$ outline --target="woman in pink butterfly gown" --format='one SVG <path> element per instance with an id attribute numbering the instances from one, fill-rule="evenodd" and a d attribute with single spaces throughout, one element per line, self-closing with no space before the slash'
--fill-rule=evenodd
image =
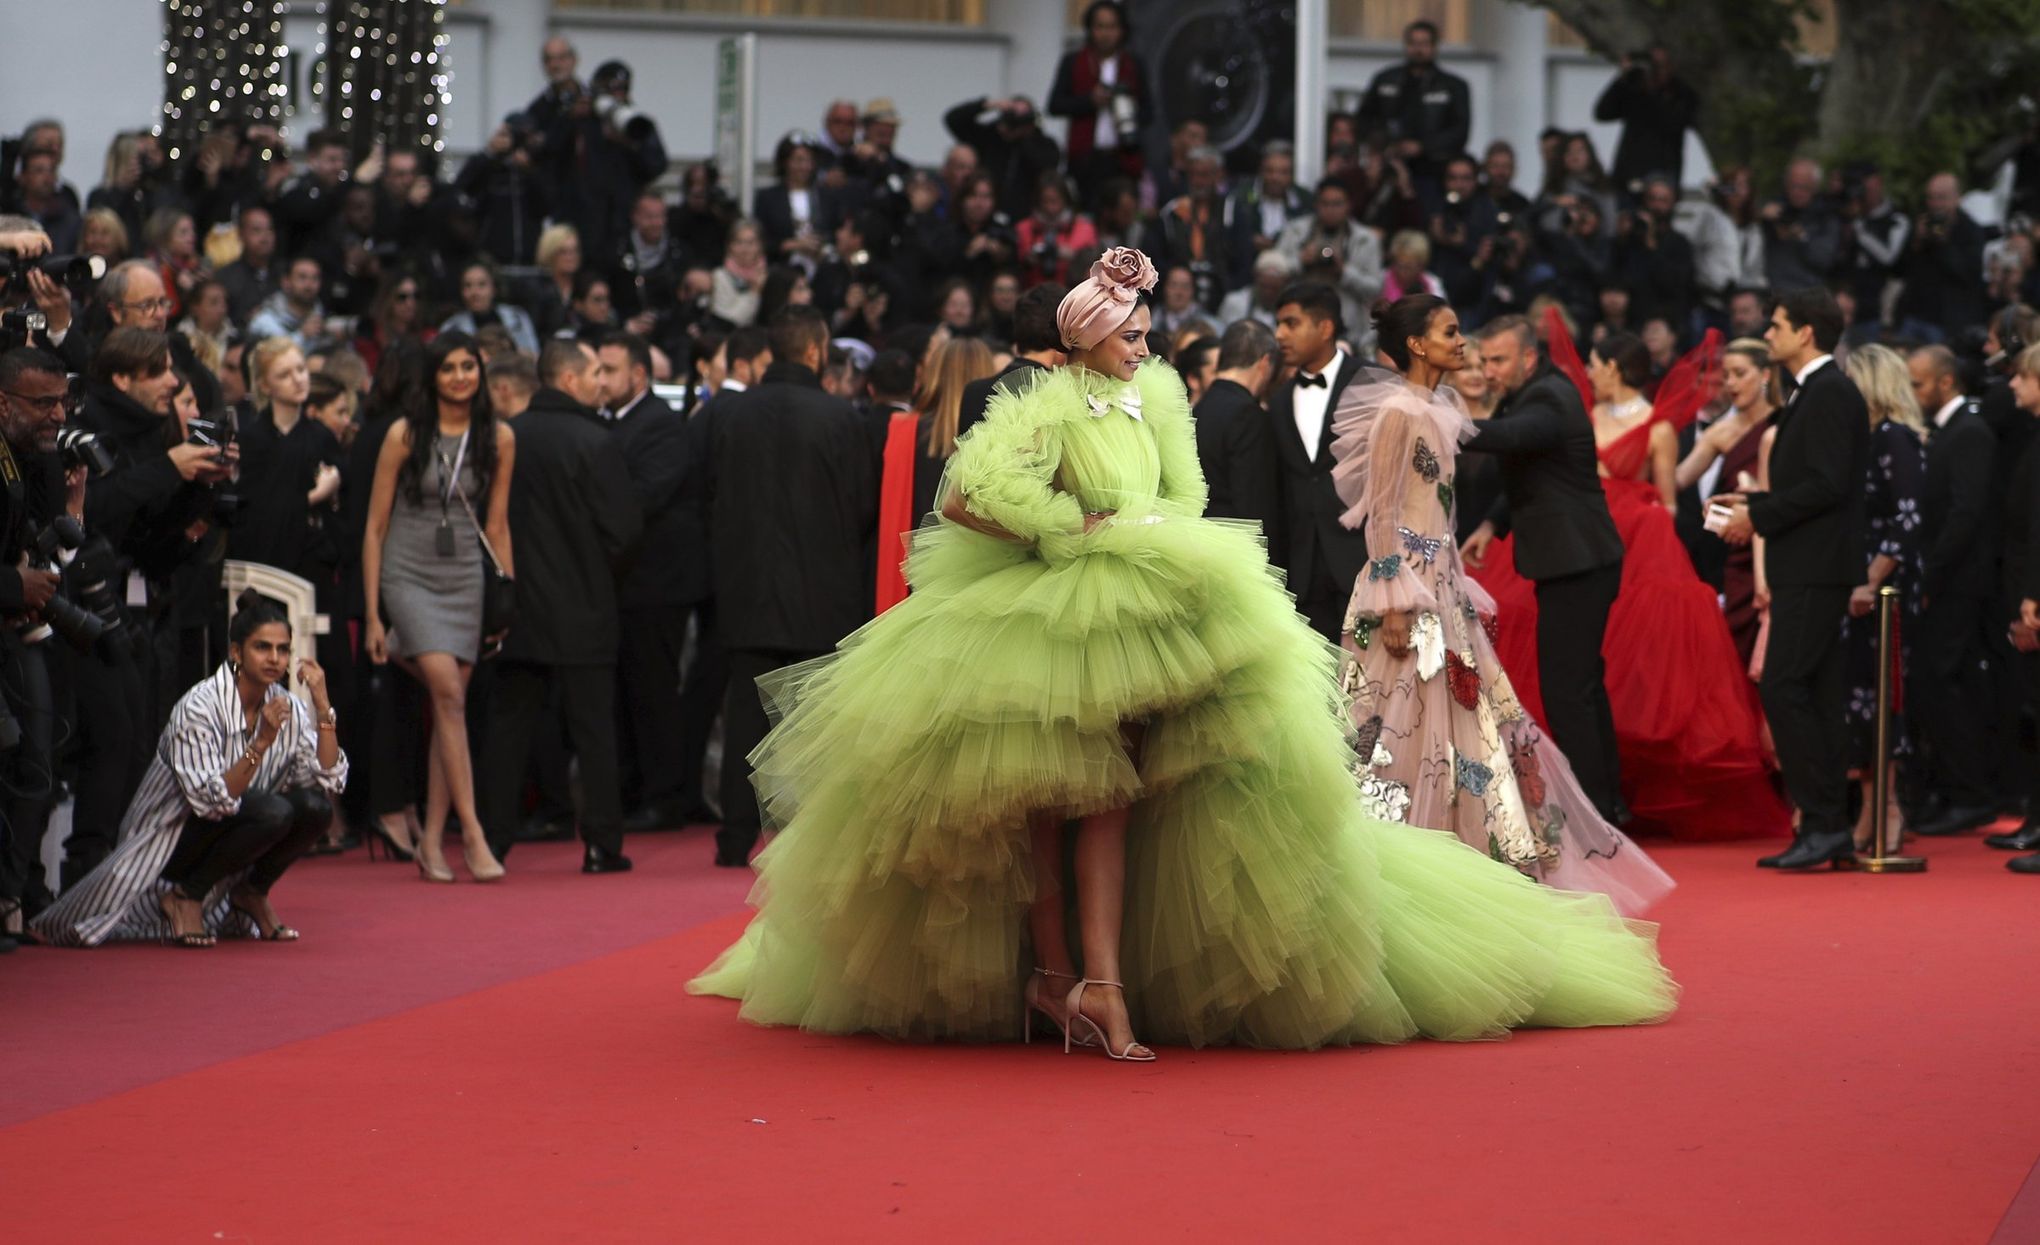
<path id="1" fill-rule="evenodd" d="M 1370 563 L 1356 585 L 1345 617 L 1343 686 L 1358 739 L 1357 772 L 1367 809 L 1377 817 L 1447 832 L 1517 870 L 1561 889 L 1605 893 L 1625 915 L 1637 916 L 1673 886 L 1671 881 L 1637 846 L 1598 816 L 1558 749 L 1525 711 L 1491 642 L 1494 603 L 1462 570 L 1452 524 L 1458 449 L 1476 429 L 1456 391 L 1438 385 L 1464 355 L 1455 313 L 1441 299 L 1419 293 L 1376 313 L 1381 350 L 1400 370 L 1363 369 L 1345 390 L 1334 414 L 1334 482 L 1350 507 L 1341 521 L 1365 531 Z"/>

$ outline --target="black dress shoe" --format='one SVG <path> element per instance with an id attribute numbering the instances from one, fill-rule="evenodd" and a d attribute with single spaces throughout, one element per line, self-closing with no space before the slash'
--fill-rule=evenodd
<path id="1" fill-rule="evenodd" d="M 2040 818 L 2028 820 L 2016 830 L 1987 836 L 1984 841 L 1988 847 L 2023 852 L 2040 851 Z"/>
<path id="2" fill-rule="evenodd" d="M 719 812 L 704 803 L 697 803 L 688 807 L 682 814 L 679 825 L 709 825 L 720 826 L 723 822 Z"/>
<path id="3" fill-rule="evenodd" d="M 575 825 L 571 816 L 559 817 L 535 815 L 526 819 L 518 829 L 515 836 L 518 842 L 542 842 L 571 840 L 575 835 Z"/>
<path id="4" fill-rule="evenodd" d="M 1789 855 L 1797 844 L 1796 839 L 1781 852 L 1759 858 L 1756 865 L 1761 868 L 1777 868 L 1782 860 Z"/>
<path id="5" fill-rule="evenodd" d="M 1838 869 L 1854 867 L 1855 851 L 1852 832 L 1847 829 L 1833 832 L 1801 835 L 1790 849 L 1776 858 L 1775 868 L 1782 870 L 1801 870 L 1827 865 Z"/>
<path id="6" fill-rule="evenodd" d="M 656 804 L 642 807 L 626 815 L 621 824 L 626 835 L 678 829 L 693 823 L 686 812 L 676 806 L 664 804 Z"/>
<path id="7" fill-rule="evenodd" d="M 2014 872 L 2032 874 L 2040 874 L 2040 854 L 2015 857 L 2007 862 L 2007 868 Z"/>
<path id="8" fill-rule="evenodd" d="M 633 867 L 632 861 L 619 850 L 605 848 L 591 844 L 585 848 L 582 869 L 583 874 L 604 874 L 630 872 Z"/>
<path id="9" fill-rule="evenodd" d="M 741 850 L 719 845 L 714 860 L 715 866 L 723 868 L 745 868 L 750 866 L 750 854 L 748 850 Z"/>
<path id="10" fill-rule="evenodd" d="M 1946 837 L 1962 834 L 1993 823 L 1998 817 L 1996 809 L 1986 806 L 1951 806 L 1932 821 L 1913 827 L 1913 832 L 1924 837 Z"/>

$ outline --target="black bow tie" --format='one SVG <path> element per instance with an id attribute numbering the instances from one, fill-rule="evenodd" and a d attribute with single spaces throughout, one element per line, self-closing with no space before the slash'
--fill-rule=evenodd
<path id="1" fill-rule="evenodd" d="M 1328 388 L 1328 382 L 1326 376 L 1321 373 L 1314 375 L 1307 373 L 1299 372 L 1295 382 L 1298 388 Z"/>

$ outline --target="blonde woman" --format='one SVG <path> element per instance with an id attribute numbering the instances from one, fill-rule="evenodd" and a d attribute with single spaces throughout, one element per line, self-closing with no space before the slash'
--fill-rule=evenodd
<path id="1" fill-rule="evenodd" d="M 85 213 L 81 231 L 79 249 L 81 254 L 102 257 L 110 269 L 128 257 L 130 230 L 119 213 L 110 207 L 93 207 Z"/>
<path id="2" fill-rule="evenodd" d="M 724 263 L 713 271 L 710 309 L 714 316 L 736 327 L 752 324 L 758 317 L 763 287 L 768 271 L 763 233 L 756 221 L 744 219 L 733 224 L 728 234 Z"/>
<path id="3" fill-rule="evenodd" d="M 530 309 L 540 337 L 549 337 L 567 324 L 574 295 L 575 278 L 582 268 L 583 256 L 578 232 L 571 224 L 554 224 L 542 231 L 536 244 L 534 260 L 541 273 Z"/>
<path id="4" fill-rule="evenodd" d="M 990 349 L 977 337 L 956 337 L 935 347 L 930 364 L 922 368 L 912 408 L 894 413 L 888 430 L 881 487 L 877 609 L 882 612 L 907 596 L 907 588 L 902 570 L 905 536 L 933 509 L 942 474 L 956 448 L 964 389 L 973 382 L 993 375 L 996 370 Z"/>
<path id="5" fill-rule="evenodd" d="M 1390 303 L 1410 294 L 1426 293 L 1442 298 L 1445 292 L 1441 280 L 1427 270 L 1432 253 L 1429 240 L 1423 233 L 1413 230 L 1404 230 L 1393 235 L 1388 248 L 1388 265 L 1384 280 L 1382 298 Z"/>
<path id="6" fill-rule="evenodd" d="M 1845 369 L 1865 398 L 1872 427 L 1872 449 L 1866 485 L 1869 559 L 1864 582 L 1852 591 L 1844 631 L 1850 686 L 1847 714 L 1852 772 L 1864 788 L 1863 812 L 1854 831 L 1859 850 L 1870 845 L 1873 784 L 1876 764 L 1877 600 L 1881 586 L 1896 587 L 1901 670 L 1912 670 L 1911 640 L 1921 633 L 1921 518 L 1919 505 L 1925 484 L 1925 424 L 1913 393 L 1906 361 L 1887 346 L 1867 345 L 1850 352 Z M 1901 763 L 1914 752 L 1904 712 L 1895 713 L 1892 760 Z M 1887 827 L 1887 846 L 1896 848 L 1902 824 L 1894 795 Z"/>
<path id="7" fill-rule="evenodd" d="M 1697 436 L 1694 446 L 1676 466 L 1676 486 L 1681 491 L 1697 486 L 1703 498 L 1719 492 L 1754 489 L 1761 445 L 1777 407 L 1779 383 L 1766 343 L 1754 338 L 1739 338 L 1723 349 L 1722 389 L 1730 404 L 1729 410 Z M 1741 661 L 1746 668 L 1752 659 L 1759 626 L 1756 598 L 1755 558 L 1752 546 L 1730 546 L 1723 568 L 1724 612 Z"/>

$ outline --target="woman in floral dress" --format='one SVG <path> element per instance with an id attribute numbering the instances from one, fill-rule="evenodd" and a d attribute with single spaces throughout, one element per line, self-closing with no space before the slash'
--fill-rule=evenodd
<path id="1" fill-rule="evenodd" d="M 1493 602 L 1464 572 L 1453 536 L 1454 480 L 1459 447 L 1475 430 L 1457 394 L 1438 383 L 1463 365 L 1466 352 L 1455 312 L 1441 299 L 1420 293 L 1376 309 L 1380 349 L 1399 370 L 1366 369 L 1347 387 L 1334 417 L 1335 483 L 1350 508 L 1342 521 L 1365 531 L 1370 561 L 1354 590 L 1346 618 L 1344 687 L 1359 740 L 1358 778 L 1372 814 L 1452 834 L 1532 877 L 1563 889 L 1604 892 L 1628 915 L 1640 914 L 1673 884 L 1638 847 L 1598 816 L 1558 750 L 1518 701 L 1492 645 Z"/>

